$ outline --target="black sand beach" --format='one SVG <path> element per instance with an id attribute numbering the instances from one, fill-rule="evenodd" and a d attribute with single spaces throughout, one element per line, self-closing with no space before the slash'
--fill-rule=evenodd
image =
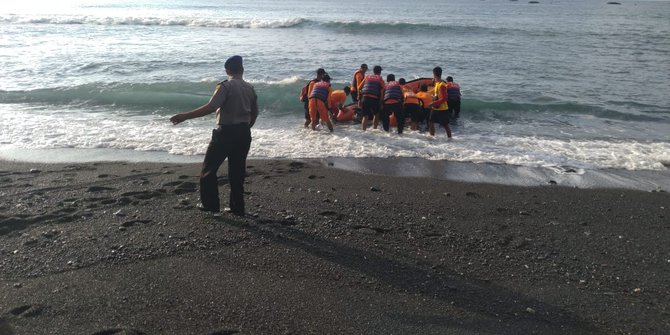
<path id="1" fill-rule="evenodd" d="M 215 215 L 196 210 L 198 164 L 116 163 L 43 164 L 0 162 L 0 334 L 525 334 L 670 334 L 670 229 L 668 192 L 611 189 L 582 189 L 557 186 L 528 187 L 467 183 L 424 178 L 371 175 L 330 168 L 315 161 L 250 160 L 246 187 L 249 216 Z M 227 196 L 226 175 L 220 178 L 221 192 Z"/>

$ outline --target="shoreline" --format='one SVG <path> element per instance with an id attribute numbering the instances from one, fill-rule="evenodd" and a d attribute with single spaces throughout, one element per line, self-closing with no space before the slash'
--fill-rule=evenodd
<path id="1" fill-rule="evenodd" d="M 197 176 L 200 164 L 138 163 L 121 162 L 54 164 L 3 162 L 0 174 L 0 330 L 12 335 L 57 333 L 228 334 L 298 333 L 303 334 L 377 334 L 400 333 L 443 334 L 620 334 L 661 333 L 670 326 L 670 293 L 666 288 L 670 270 L 668 193 L 610 189 L 579 189 L 554 185 L 526 187 L 448 181 L 421 177 L 391 177 L 329 168 L 318 161 L 278 160 L 253 160 L 248 163 L 246 189 L 248 215 L 243 218 L 197 211 Z M 228 192 L 225 170 L 219 181 L 223 200 Z"/>
<path id="2" fill-rule="evenodd" d="M 295 160 L 307 162 L 316 161 L 325 166 L 348 171 L 397 177 L 425 177 L 451 181 L 531 187 L 546 185 L 554 185 L 590 189 L 626 189 L 655 192 L 659 191 L 670 192 L 670 168 L 662 171 L 648 170 L 598 169 L 593 170 L 567 167 L 538 167 L 502 164 L 431 160 L 411 157 L 335 157 L 313 158 L 266 158 L 250 157 L 249 161 Z M 186 156 L 174 155 L 163 152 L 146 152 L 131 150 L 97 149 L 18 149 L 7 146 L 0 146 L 0 161 L 10 161 L 30 163 L 82 163 L 105 162 L 154 163 L 186 164 L 202 162 L 203 155 Z"/>
<path id="3" fill-rule="evenodd" d="M 548 185 L 554 185 L 587 189 L 626 189 L 655 192 L 659 191 L 666 192 L 670 191 L 670 170 L 660 171 L 634 171 L 619 169 L 612 169 L 590 170 L 570 168 L 521 166 L 504 164 L 446 161 L 435 161 L 417 158 L 350 158 L 333 157 L 319 159 L 324 165 L 355 172 L 370 173 L 398 177 L 425 177 L 458 182 L 491 184 L 532 187 Z"/>

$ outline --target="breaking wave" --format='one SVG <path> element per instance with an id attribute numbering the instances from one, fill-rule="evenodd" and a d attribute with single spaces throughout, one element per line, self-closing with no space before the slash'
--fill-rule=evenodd
<path id="1" fill-rule="evenodd" d="M 399 32 L 416 33 L 422 33 L 440 31 L 446 31 L 454 33 L 472 34 L 483 33 L 500 35 L 524 31 L 530 34 L 555 34 L 555 32 L 529 31 L 518 29 L 487 27 L 472 25 L 453 25 L 422 23 L 399 21 L 317 21 L 300 17 L 279 19 L 200 18 L 188 17 L 136 17 L 132 16 L 108 17 L 81 15 L 52 16 L 16 15 L 0 16 L 0 24 L 37 24 L 70 25 L 139 26 L 184 26 L 218 28 L 261 29 L 314 28 L 327 29 L 341 32 L 354 33 L 395 33 Z"/>
<path id="2" fill-rule="evenodd" d="M 0 91 L 0 103 L 13 104 L 31 104 L 51 106 L 109 107 L 150 114 L 157 111 L 174 112 L 197 107 L 207 102 L 210 97 L 217 82 L 211 81 L 190 82 L 185 81 L 154 83 L 92 83 L 68 87 L 46 88 L 30 90 Z M 545 103 L 523 103 L 511 101 L 500 101 L 488 100 L 477 97 L 465 97 L 463 105 L 471 120 L 485 120 L 506 122 L 516 120 L 519 115 L 533 115 L 539 113 L 547 113 L 553 115 L 568 115 L 572 114 L 589 115 L 598 119 L 644 121 L 664 121 L 662 115 L 652 113 L 638 114 L 624 113 L 595 106 L 563 101 L 552 101 Z M 298 99 L 299 92 L 306 82 L 295 75 L 281 80 L 261 81 L 251 81 L 258 94 L 260 107 L 276 116 L 290 115 L 302 110 L 302 104 Z"/>

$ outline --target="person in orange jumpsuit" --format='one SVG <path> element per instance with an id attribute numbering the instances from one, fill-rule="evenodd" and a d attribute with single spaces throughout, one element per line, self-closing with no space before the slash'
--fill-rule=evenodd
<path id="1" fill-rule="evenodd" d="M 332 91 L 330 80 L 330 76 L 326 74 L 323 77 L 321 81 L 313 84 L 309 97 L 309 111 L 311 122 L 311 129 L 315 131 L 316 123 L 318 122 L 317 117 L 317 113 L 321 121 L 323 121 L 331 132 L 334 130 L 328 114 L 328 107 L 330 104 L 330 98 Z"/>
<path id="2" fill-rule="evenodd" d="M 333 120 L 336 120 L 338 113 L 343 109 L 346 99 L 349 95 L 351 91 L 349 86 L 345 86 L 342 90 L 333 90 L 330 96 L 330 102 L 329 109 Z"/>
<path id="3" fill-rule="evenodd" d="M 305 116 L 304 128 L 308 127 L 311 122 L 311 118 L 309 112 L 309 97 L 314 83 L 321 81 L 326 72 L 323 68 L 319 68 L 316 72 L 316 77 L 308 82 L 301 90 L 300 101 L 304 103 L 304 118 Z"/>

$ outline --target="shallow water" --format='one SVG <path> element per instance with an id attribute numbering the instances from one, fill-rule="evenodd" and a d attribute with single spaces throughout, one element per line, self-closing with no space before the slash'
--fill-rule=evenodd
<path id="1" fill-rule="evenodd" d="M 167 120 L 172 115 L 205 104 L 218 81 L 223 80 L 223 61 L 233 53 L 245 56 L 246 78 L 256 86 L 262 113 L 254 130 L 251 156 L 261 158 L 405 157 L 582 171 L 613 169 L 665 171 L 670 160 L 670 105 L 668 77 L 670 66 L 670 3 L 641 1 L 612 6 L 600 1 L 543 1 L 539 4 L 505 1 L 424 1 L 419 4 L 396 0 L 379 3 L 350 1 L 291 1 L 164 1 L 67 1 L 56 6 L 26 1 L 0 8 L 0 124 L 0 143 L 6 152 L 41 149 L 95 149 L 93 157 L 126 159 L 129 151 L 152 160 L 151 152 L 183 156 L 203 154 L 215 118 L 204 118 L 173 127 Z M 448 141 L 441 130 L 434 139 L 425 133 L 408 132 L 402 136 L 376 131 L 361 132 L 357 125 L 338 125 L 333 134 L 302 129 L 302 106 L 296 96 L 317 67 L 326 67 L 337 87 L 344 86 L 360 63 L 384 66 L 384 75 L 390 73 L 409 79 L 430 76 L 432 67 L 440 65 L 463 86 L 463 115 L 454 128 L 454 140 Z"/>

